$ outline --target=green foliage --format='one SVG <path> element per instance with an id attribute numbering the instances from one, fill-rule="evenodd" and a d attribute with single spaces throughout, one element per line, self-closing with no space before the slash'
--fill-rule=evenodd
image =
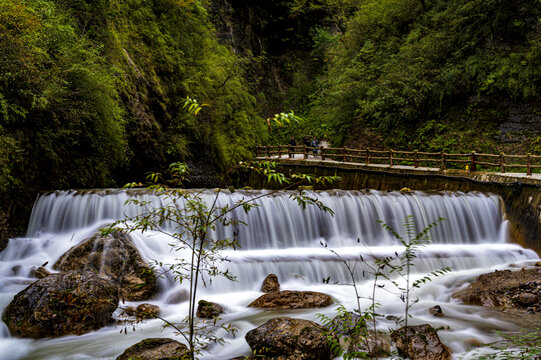
<path id="1" fill-rule="evenodd" d="M 398 320 L 407 327 L 410 314 L 410 309 L 413 303 L 411 297 L 414 290 L 419 288 L 434 277 L 442 276 L 451 271 L 450 267 L 446 267 L 433 271 L 419 279 L 411 280 L 411 274 L 415 264 L 414 262 L 423 247 L 428 245 L 431 241 L 430 234 L 431 229 L 445 219 L 439 218 L 417 233 L 415 220 L 411 214 L 404 219 L 402 226 L 404 237 L 396 232 L 392 227 L 387 224 L 380 222 L 385 229 L 392 233 L 395 239 L 404 247 L 404 251 L 395 258 L 399 262 L 394 262 L 394 258 L 387 258 L 377 261 L 377 265 L 388 267 L 388 273 L 382 272 L 381 275 L 390 281 L 400 292 L 400 296 L 404 304 L 404 317 Z M 398 281 L 393 276 L 397 276 L 405 281 L 405 285 Z"/>
<path id="2" fill-rule="evenodd" d="M 344 306 L 340 305 L 336 308 L 336 317 L 332 319 L 322 314 L 317 314 L 320 320 L 325 329 L 325 334 L 329 345 L 334 356 L 340 356 L 344 359 L 365 359 L 370 358 L 369 353 L 362 351 L 356 351 L 354 346 L 344 349 L 342 343 L 350 342 L 350 345 L 358 343 L 364 343 L 364 348 L 368 349 L 369 347 L 366 340 L 369 335 L 367 323 L 374 318 L 374 314 L 368 311 L 358 315 L 348 311 Z"/>
<path id="3" fill-rule="evenodd" d="M 474 97 L 498 104 L 498 98 L 517 102 L 534 100 L 540 93 L 539 71 L 541 62 L 540 37 L 537 31 L 540 13 L 537 1 L 515 2 L 483 0 L 430 1 L 426 10 L 418 0 L 399 1 L 395 0 L 366 0 L 359 3 L 354 15 L 350 18 L 345 32 L 327 53 L 329 64 L 328 72 L 320 81 L 321 91 L 316 92 L 311 115 L 337 131 L 333 135 L 336 142 L 342 142 L 351 126 L 357 130 L 356 136 L 368 135 L 370 129 L 384 135 L 385 145 L 397 148 L 404 147 L 415 139 L 411 134 L 413 129 L 424 126 L 424 122 L 430 120 L 456 122 L 458 118 L 479 119 L 476 114 L 463 112 Z M 425 144 L 430 138 L 419 137 L 418 143 L 426 149 L 432 149 Z M 500 117 L 491 117 L 494 123 Z M 442 136 L 453 137 L 448 133 Z"/>
<path id="4" fill-rule="evenodd" d="M 116 80 L 111 69 L 100 56 L 100 48 L 79 34 L 71 19 L 63 14 L 52 1 L 23 1 L 7 0 L 0 5 L 0 35 L 3 45 L 0 51 L 0 124 L 7 139 L 5 144 L 16 145 L 19 157 L 18 162 L 10 171 L 21 183 L 34 182 L 44 187 L 83 186 L 102 186 L 110 182 L 111 171 L 127 161 L 127 152 L 124 128 L 123 110 L 119 103 L 116 88 Z"/>
<path id="5" fill-rule="evenodd" d="M 150 168 L 157 170 L 165 168 L 170 162 L 189 159 L 224 168 L 252 156 L 252 150 L 265 132 L 264 120 L 256 113 L 255 99 L 250 93 L 244 77 L 243 61 L 220 42 L 206 10 L 207 2 L 192 0 L 130 0 L 126 1 L 86 0 L 8 0 L 0 3 L 0 154 L 0 197 L 6 202 L 29 207 L 37 191 L 46 189 L 100 187 L 112 186 Z M 197 114 L 184 111 L 183 104 L 188 94 L 213 105 Z"/>
<path id="6" fill-rule="evenodd" d="M 145 168 L 193 157 L 211 161 L 216 165 L 226 168 L 242 159 L 250 157 L 252 148 L 259 142 L 265 128 L 255 110 L 255 98 L 249 93 L 244 77 L 242 62 L 231 50 L 219 43 L 203 1 L 173 1 L 169 0 L 151 1 L 111 1 L 107 16 L 112 23 L 100 36 L 101 41 L 108 45 L 106 54 L 122 72 L 124 79 L 121 89 L 127 109 L 132 118 L 129 125 L 133 130 L 130 140 L 136 148 L 139 163 Z M 183 111 L 187 95 L 193 98 L 201 99 L 210 106 L 198 114 Z"/>
<path id="7" fill-rule="evenodd" d="M 541 329 L 537 329 L 533 331 L 524 331 L 516 335 L 512 335 L 500 333 L 504 339 L 490 346 L 490 349 L 488 354 L 484 352 L 479 354 L 480 350 L 475 350 L 467 354 L 467 358 L 471 359 L 484 360 L 524 360 L 541 359 Z"/>

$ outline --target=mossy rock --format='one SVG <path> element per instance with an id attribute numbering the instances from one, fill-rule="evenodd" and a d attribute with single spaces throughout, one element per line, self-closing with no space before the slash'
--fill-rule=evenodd
<path id="1" fill-rule="evenodd" d="M 121 355 L 116 358 L 116 360 L 185 360 L 189 359 L 188 352 L 188 348 L 184 345 L 175 340 L 166 338 L 149 338 L 139 342 L 125 350 Z"/>
<path id="2" fill-rule="evenodd" d="M 4 311 L 4 320 L 13 336 L 36 338 L 54 337 L 71 334 L 80 335 L 100 328 L 107 325 L 118 305 L 117 286 L 109 280 L 101 277 L 94 273 L 82 271 L 70 271 L 63 273 L 53 274 L 35 282 L 17 294 Z"/>

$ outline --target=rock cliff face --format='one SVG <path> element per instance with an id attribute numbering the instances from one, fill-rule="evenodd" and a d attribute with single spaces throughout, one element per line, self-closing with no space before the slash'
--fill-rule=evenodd
<path id="1" fill-rule="evenodd" d="M 281 0 L 277 1 L 213 0 L 210 7 L 212 19 L 222 43 L 232 47 L 236 53 L 244 57 L 247 65 L 246 76 L 253 94 L 258 96 L 260 110 L 267 117 L 288 108 L 292 108 L 307 100 L 302 97 L 309 94 L 296 94 L 300 97 L 291 96 L 290 88 L 295 87 L 294 83 L 298 80 L 297 73 L 304 73 L 303 78 L 315 77 L 315 73 L 321 70 L 314 62 L 310 54 L 313 49 L 312 33 L 315 26 L 324 26 L 329 25 L 327 10 L 322 7 L 315 9 L 306 6 L 301 10 L 293 11 L 291 2 Z"/>

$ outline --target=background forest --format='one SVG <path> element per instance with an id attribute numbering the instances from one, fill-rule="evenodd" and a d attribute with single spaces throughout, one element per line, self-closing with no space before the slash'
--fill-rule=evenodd
<path id="1" fill-rule="evenodd" d="M 441 151 L 540 152 L 541 110 L 541 0 L 261 0 L 5 0 L 0 3 L 0 217 L 1 239 L 22 232 L 33 200 L 40 190 L 118 186 L 149 171 L 158 171 L 173 161 L 187 161 L 195 170 L 192 186 L 212 185 L 211 173 L 251 156 L 258 143 L 286 143 L 288 136 L 315 135 L 329 139 L 334 145 L 383 147 Z M 265 119 L 277 112 L 293 110 L 305 121 L 269 131 Z M 207 105 L 196 118 L 186 113 L 181 106 L 187 96 Z"/>

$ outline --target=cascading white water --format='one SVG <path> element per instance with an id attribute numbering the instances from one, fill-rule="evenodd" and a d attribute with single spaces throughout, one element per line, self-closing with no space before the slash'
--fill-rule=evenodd
<path id="1" fill-rule="evenodd" d="M 450 326 L 451 330 L 439 332 L 443 341 L 457 353 L 464 352 L 470 337 L 482 342 L 495 339 L 491 329 L 514 326 L 499 319 L 479 321 L 471 311 L 482 312 L 477 308 L 458 304 L 450 298 L 451 293 L 473 277 L 494 268 L 527 262 L 538 258 L 534 252 L 509 243 L 507 227 L 499 196 L 479 193 L 419 192 L 331 191 L 309 193 L 334 211 L 334 217 L 312 206 L 303 211 L 285 191 L 257 199 L 258 207 L 247 213 L 240 209 L 232 215 L 249 225 L 240 227 L 241 250 L 225 252 L 230 262 L 223 264 L 238 278 L 236 282 L 215 278 L 211 286 L 200 291 L 201 297 L 225 305 L 224 321 L 233 322 L 241 332 L 225 348 L 215 347 L 205 356 L 209 359 L 227 359 L 248 353 L 249 349 L 243 338 L 245 332 L 282 312 L 248 309 L 246 305 L 260 295 L 258 291 L 262 280 L 269 273 L 277 274 L 284 289 L 310 290 L 327 292 L 348 309 L 356 306 L 353 291 L 349 286 L 324 284 L 321 279 L 344 283 L 349 281 L 345 268 L 329 250 L 322 247 L 321 242 L 326 243 L 348 261 L 357 261 L 360 270 L 364 270 L 360 257 L 368 263 L 374 259 L 392 255 L 402 250 L 397 240 L 376 221 L 382 221 L 399 231 L 406 216 L 413 215 L 417 230 L 421 230 L 440 217 L 446 219 L 430 231 L 432 244 L 422 249 L 414 270 L 414 278 L 448 265 L 454 271 L 445 277 L 435 279 L 414 294 L 422 300 L 413 307 L 413 323 L 429 322 L 436 326 Z M 165 201 L 145 192 L 113 190 L 60 191 L 40 196 L 35 204 L 25 238 L 11 239 L 7 247 L 0 255 L 0 309 L 4 309 L 16 293 L 32 281 L 29 277 L 30 269 L 48 262 L 48 269 L 66 251 L 109 222 L 138 214 L 140 209 L 132 205 L 124 206 L 125 201 L 134 197 L 160 206 Z M 10 337 L 4 324 L 0 325 L 0 359 L 102 359 L 115 358 L 127 347 L 146 337 L 174 336 L 170 330 L 161 331 L 161 320 L 152 320 L 140 326 L 136 332 L 128 335 L 119 335 L 119 328 L 111 326 L 86 335 L 44 340 L 17 339 Z M 158 233 L 133 234 L 133 240 L 143 257 L 149 261 L 173 262 L 179 255 L 171 251 L 171 238 Z M 187 303 L 171 304 L 171 299 L 182 287 L 166 278 L 160 281 L 160 294 L 151 302 L 161 306 L 163 316 L 173 321 L 180 321 L 187 312 Z M 403 308 L 398 294 L 380 293 L 381 307 L 378 312 L 388 315 L 400 315 Z M 243 198 L 255 198 L 266 191 L 239 191 L 232 193 L 221 191 L 219 195 L 218 204 L 233 204 Z M 287 311 L 285 315 L 317 320 L 317 313 L 332 315 L 334 306 L 326 309 Z M 447 314 L 445 320 L 429 317 L 426 310 L 438 302 Z M 371 292 L 372 280 L 360 271 L 357 279 L 364 296 Z M 231 237 L 235 229 L 218 227 L 213 237 Z M 383 329 L 395 326 L 389 320 L 380 319 L 379 326 Z M 216 195 L 216 191 L 205 191 L 202 196 L 210 202 Z M 368 307 L 368 299 L 362 302 Z"/>

